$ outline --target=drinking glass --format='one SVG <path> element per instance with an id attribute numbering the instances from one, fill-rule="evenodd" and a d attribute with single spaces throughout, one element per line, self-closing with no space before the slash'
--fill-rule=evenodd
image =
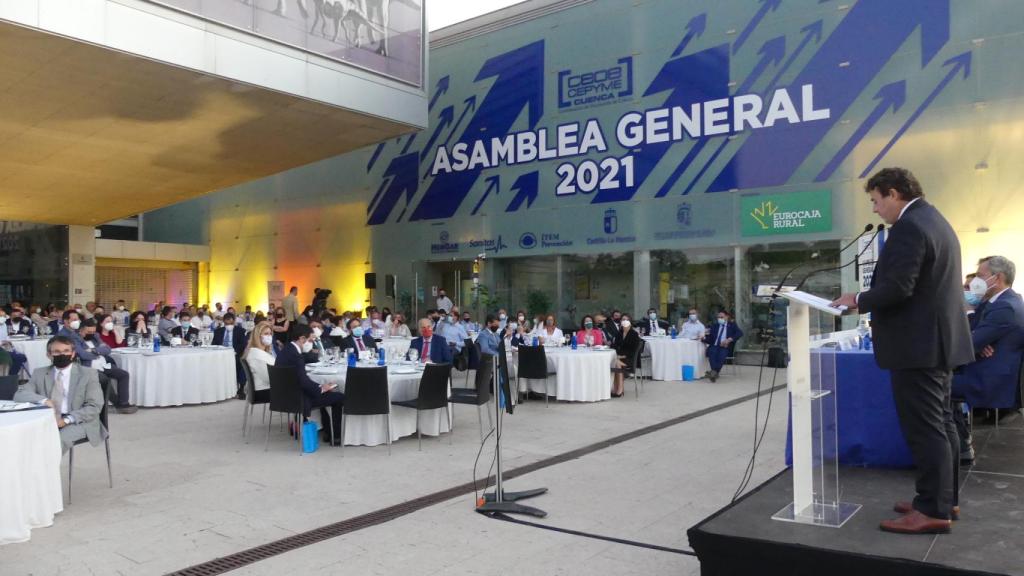
<path id="1" fill-rule="evenodd" d="M 413 363 L 417 363 L 419 356 L 419 350 L 418 350 L 414 348 L 410 348 L 408 352 L 409 358 Z"/>

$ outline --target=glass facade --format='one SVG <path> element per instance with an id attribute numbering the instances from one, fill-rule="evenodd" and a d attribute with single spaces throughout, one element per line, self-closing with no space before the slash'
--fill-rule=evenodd
<path id="1" fill-rule="evenodd" d="M 59 226 L 6 221 L 0 221 L 0 302 L 22 301 L 26 304 L 34 303 L 42 305 L 53 303 L 63 304 L 68 302 L 68 271 L 69 267 L 68 230 L 66 226 Z"/>

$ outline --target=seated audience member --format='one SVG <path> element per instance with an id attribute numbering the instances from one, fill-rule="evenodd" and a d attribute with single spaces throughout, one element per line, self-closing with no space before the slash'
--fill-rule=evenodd
<path id="1" fill-rule="evenodd" d="M 248 346 L 243 354 L 243 359 L 248 365 L 253 378 L 254 401 L 258 403 L 269 402 L 269 377 L 267 366 L 272 366 L 275 362 L 271 325 L 267 322 L 261 322 L 255 326 L 248 338 Z"/>
<path id="2" fill-rule="evenodd" d="M 465 341 L 469 336 L 465 328 L 459 321 L 459 312 L 457 307 L 451 306 L 451 314 L 446 314 L 442 313 L 435 331 L 440 335 L 458 352 L 462 351 Z"/>
<path id="3" fill-rule="evenodd" d="M 68 336 L 74 344 L 76 357 L 84 365 L 89 366 L 99 371 L 101 382 L 106 381 L 109 388 L 113 394 L 118 413 L 132 414 L 136 412 L 137 408 L 129 403 L 130 383 L 130 376 L 127 371 L 118 368 L 111 355 L 111 348 L 102 342 L 97 334 L 96 317 L 81 321 L 78 330 L 62 331 L 62 335 Z M 109 387 L 111 381 L 115 383 L 114 387 Z"/>
<path id="4" fill-rule="evenodd" d="M 7 332 L 9 336 L 19 335 L 24 336 L 34 336 L 36 328 L 32 321 L 25 317 L 24 310 L 20 307 L 12 307 L 9 317 L 6 322 L 7 328 Z"/>
<path id="5" fill-rule="evenodd" d="M 441 311 L 434 309 L 430 309 L 432 310 L 428 310 L 426 315 L 432 322 L 435 331 L 437 330 L 437 326 L 441 319 Z"/>
<path id="6" fill-rule="evenodd" d="M 693 340 L 699 340 L 703 339 L 706 333 L 706 329 L 699 319 L 699 312 L 695 307 L 688 310 L 688 317 L 681 325 L 679 337 L 684 339 Z"/>
<path id="7" fill-rule="evenodd" d="M 365 331 L 369 331 L 371 332 L 379 330 L 382 334 L 386 326 L 385 321 L 383 320 L 381 312 L 375 307 L 371 307 L 367 309 L 367 314 L 368 318 L 363 322 L 363 327 Z"/>
<path id="8" fill-rule="evenodd" d="M 965 283 L 964 290 L 964 294 L 966 302 L 966 311 L 968 316 L 969 326 L 973 329 L 977 322 L 985 305 L 985 296 L 989 289 L 989 287 L 985 280 L 978 278 L 976 274 L 968 274 L 969 280 Z"/>
<path id="9" fill-rule="evenodd" d="M 27 357 L 14 349 L 9 340 L 9 327 L 6 312 L 3 308 L 0 308 L 0 345 L 2 345 L 4 350 L 11 358 L 11 363 L 9 367 L 9 375 L 18 375 L 27 362 Z"/>
<path id="10" fill-rule="evenodd" d="M 296 320 L 299 323 L 308 325 L 310 321 L 314 316 L 314 309 L 312 305 L 307 305 L 303 310 Z"/>
<path id="11" fill-rule="evenodd" d="M 95 304 L 92 313 L 93 314 L 92 318 L 95 318 L 100 315 L 106 315 L 105 308 L 99 304 Z"/>
<path id="12" fill-rule="evenodd" d="M 254 322 L 255 314 L 253 313 L 251 305 L 246 305 L 243 312 L 239 317 L 242 321 L 247 322 Z"/>
<path id="13" fill-rule="evenodd" d="M 200 308 L 196 313 L 193 319 L 195 327 L 199 328 L 201 330 L 211 330 L 215 323 L 214 319 L 205 308 Z"/>
<path id="14" fill-rule="evenodd" d="M 527 324 L 518 322 L 514 320 L 508 323 L 507 328 L 508 337 L 510 345 L 514 348 L 517 348 L 522 345 L 532 345 L 533 336 L 527 328 Z"/>
<path id="15" fill-rule="evenodd" d="M 94 301 L 90 301 L 86 303 L 84 312 L 76 303 L 75 309 L 79 314 L 80 318 L 85 319 L 90 319 L 94 317 L 97 305 Z"/>
<path id="16" fill-rule="evenodd" d="M 343 351 L 351 349 L 357 352 L 361 352 L 376 349 L 376 343 L 373 337 L 365 331 L 360 320 L 356 318 L 352 318 L 348 324 L 349 335 L 343 338 L 341 342 L 340 347 Z"/>
<path id="17" fill-rule="evenodd" d="M 472 321 L 471 316 L 469 312 L 463 312 L 462 314 L 461 323 L 467 332 L 480 332 L 480 325 L 477 323 Z"/>
<path id="18" fill-rule="evenodd" d="M 601 332 L 603 337 L 604 345 L 615 348 L 618 338 L 619 331 L 611 321 L 602 313 L 595 314 L 595 325 Z"/>
<path id="19" fill-rule="evenodd" d="M 589 315 L 583 316 L 583 328 L 577 332 L 576 337 L 578 345 L 600 346 L 604 344 L 603 332 L 595 326 L 594 318 Z M 589 336 L 590 342 L 586 341 Z"/>
<path id="20" fill-rule="evenodd" d="M 993 256 L 980 260 L 976 279 L 986 284 L 986 290 L 983 300 L 977 305 L 971 335 L 977 360 L 957 370 L 953 377 L 952 397 L 965 399 L 971 407 L 988 408 L 1010 408 L 1016 405 L 1022 354 L 1024 350 L 1024 300 L 1011 288 L 1015 278 L 1015 264 L 1003 256 Z"/>
<path id="21" fill-rule="evenodd" d="M 118 300 L 115 305 L 115 307 L 111 314 L 112 318 L 117 326 L 127 326 L 130 314 L 127 310 L 126 305 L 124 300 Z"/>
<path id="22" fill-rule="evenodd" d="M 135 311 L 130 315 L 128 325 L 126 329 L 126 334 L 132 334 L 142 338 L 152 338 L 153 336 L 147 323 L 146 313 L 139 311 Z"/>
<path id="23" fill-rule="evenodd" d="M 542 345 L 558 346 L 564 344 L 564 336 L 561 330 L 555 324 L 555 317 L 549 314 L 544 320 L 539 332 L 538 331 Z"/>
<path id="24" fill-rule="evenodd" d="M 280 351 L 290 340 L 289 334 L 295 323 L 288 320 L 286 316 L 287 313 L 283 307 L 278 307 L 274 312 L 274 316 L 272 322 L 272 329 L 274 333 L 276 347 Z"/>
<path id="25" fill-rule="evenodd" d="M 120 348 L 126 346 L 124 339 L 121 335 L 115 328 L 115 323 L 112 316 L 104 314 L 96 317 L 99 330 L 97 331 L 99 339 L 111 349 Z"/>
<path id="26" fill-rule="evenodd" d="M 47 327 L 50 335 L 56 335 L 62 327 L 62 318 L 63 310 L 55 305 L 49 305 L 47 312 Z"/>
<path id="27" fill-rule="evenodd" d="M 312 350 L 312 330 L 308 325 L 298 324 L 294 326 L 292 340 L 279 351 L 275 360 L 275 366 L 293 369 L 297 376 L 304 398 L 304 416 L 307 420 L 312 408 L 320 408 L 321 420 L 323 427 L 323 440 L 330 444 L 330 431 L 332 430 L 336 445 L 340 445 L 341 429 L 340 430 L 342 408 L 344 404 L 344 394 L 336 391 L 337 385 L 333 383 L 319 384 L 312 380 L 306 373 L 304 355 Z M 331 412 L 328 416 L 327 407 L 331 407 Z"/>
<path id="28" fill-rule="evenodd" d="M 515 316 L 515 321 L 522 327 L 529 332 L 532 328 L 529 325 L 526 313 L 524 310 L 518 310 Z"/>
<path id="29" fill-rule="evenodd" d="M 160 317 L 157 326 L 157 332 L 159 336 L 164 344 L 169 344 L 172 336 L 170 331 L 174 328 L 178 327 L 178 323 L 174 319 L 176 309 L 172 306 L 164 306 L 160 310 Z"/>
<path id="30" fill-rule="evenodd" d="M 649 335 L 655 335 L 661 333 L 666 333 L 669 327 L 669 323 L 658 318 L 657 310 L 653 308 L 649 308 L 647 311 L 647 315 L 640 323 L 639 329 L 641 333 Z"/>
<path id="31" fill-rule="evenodd" d="M 619 322 L 620 332 L 614 348 L 617 356 L 616 363 L 617 367 L 621 368 L 632 362 L 638 348 L 642 345 L 642 341 L 638 332 L 633 327 L 629 315 L 621 315 Z M 619 372 L 614 375 L 612 397 L 622 397 L 624 390 L 624 374 Z M 632 368 L 639 369 L 639 358 L 636 358 L 638 364 Z"/>
<path id="32" fill-rule="evenodd" d="M 245 376 L 241 364 L 241 358 L 247 344 L 245 329 L 238 325 L 235 315 L 229 312 L 222 316 L 222 325 L 214 330 L 211 345 L 231 348 L 234 352 L 237 389 L 237 397 L 241 399 L 245 397 Z"/>
<path id="33" fill-rule="evenodd" d="M 706 355 L 709 360 L 710 370 L 706 372 L 704 376 L 715 382 L 720 373 L 721 369 L 738 339 L 744 334 L 728 312 L 722 311 L 717 314 L 717 323 L 708 329 L 703 343 L 707 344 Z"/>
<path id="34" fill-rule="evenodd" d="M 411 338 L 411 332 L 405 322 L 404 314 L 400 313 L 396 313 L 392 315 L 392 321 L 386 325 L 385 335 L 389 337 L 394 337 Z"/>
<path id="35" fill-rule="evenodd" d="M 31 313 L 30 318 L 36 327 L 36 332 L 37 336 L 45 333 L 49 320 L 42 307 L 36 304 L 31 306 Z"/>
<path id="36" fill-rule="evenodd" d="M 221 321 L 225 313 L 223 307 L 222 303 L 216 301 L 215 307 L 212 313 L 212 318 L 216 321 Z"/>
<path id="37" fill-rule="evenodd" d="M 171 329 L 170 333 L 173 338 L 181 338 L 182 344 L 186 345 L 198 339 L 200 330 L 194 326 L 190 313 L 183 311 L 178 315 L 178 321 L 180 325 Z"/>
<path id="38" fill-rule="evenodd" d="M 107 435 L 98 418 L 105 402 L 97 371 L 74 363 L 75 355 L 74 343 L 62 336 L 55 336 L 47 342 L 47 354 L 53 365 L 35 370 L 29 382 L 21 386 L 15 394 L 14 400 L 18 402 L 44 402 L 53 408 L 63 450 L 67 452 L 76 441 L 87 438 L 92 445 L 99 445 Z"/>
<path id="39" fill-rule="evenodd" d="M 504 331 L 508 324 L 509 320 L 507 310 L 503 308 L 499 308 L 497 315 L 499 322 L 499 330 Z"/>
<path id="40" fill-rule="evenodd" d="M 262 310 L 257 310 L 253 315 L 252 323 L 256 324 L 264 322 L 269 322 L 269 318 L 264 313 Z"/>
<path id="41" fill-rule="evenodd" d="M 419 336 L 413 339 L 410 344 L 410 350 L 416 350 L 418 354 L 418 358 L 423 362 L 442 363 L 451 363 L 453 359 L 451 351 L 446 339 L 433 331 L 433 322 L 428 318 L 424 318 L 419 321 Z"/>
<path id="42" fill-rule="evenodd" d="M 306 359 L 307 363 L 317 362 L 326 359 L 327 350 L 335 347 L 335 343 L 329 338 L 321 321 L 315 319 L 310 322 L 309 326 L 313 332 L 311 339 L 313 346 L 312 351 L 306 355 Z"/>
<path id="43" fill-rule="evenodd" d="M 497 356 L 499 347 L 503 345 L 503 336 L 499 328 L 500 324 L 496 316 L 492 314 L 488 314 L 485 319 L 485 329 L 479 332 L 476 341 L 480 348 L 481 353 Z"/>

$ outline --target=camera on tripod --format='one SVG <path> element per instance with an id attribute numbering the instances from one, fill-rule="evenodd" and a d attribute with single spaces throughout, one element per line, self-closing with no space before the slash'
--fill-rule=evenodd
<path id="1" fill-rule="evenodd" d="M 314 315 L 318 317 L 327 307 L 327 303 L 328 297 L 332 294 L 332 290 L 328 289 L 314 288 L 314 296 L 312 304 Z"/>

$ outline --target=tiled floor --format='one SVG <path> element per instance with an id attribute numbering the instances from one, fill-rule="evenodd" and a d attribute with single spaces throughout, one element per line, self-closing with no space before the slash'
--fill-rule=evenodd
<path id="1" fill-rule="evenodd" d="M 326 448 L 301 458 L 275 422 L 268 452 L 263 451 L 264 428 L 247 444 L 240 438 L 242 402 L 229 401 L 213 405 L 143 410 L 131 416 L 111 415 L 115 489 L 107 489 L 102 450 L 80 449 L 76 455 L 74 498 L 52 527 L 35 530 L 29 543 L 0 547 L 0 571 L 3 575 L 80 573 L 141 575 L 162 574 L 470 481 L 479 440 L 475 408 L 458 406 L 452 446 L 447 437 L 426 439 L 420 453 L 414 437 L 395 443 L 390 458 L 385 447 L 336 449 Z M 750 401 L 514 479 L 507 490 L 546 486 L 551 492 L 530 502 L 550 513 L 543 523 L 678 548 L 688 547 L 684 530 L 728 502 L 751 455 L 754 403 Z M 569 535 L 489 519 L 474 513 L 472 495 L 466 495 L 380 525 L 287 553 L 237 570 L 232 574 L 698 574 L 699 566 L 694 558 Z M 741 368 L 739 377 L 727 376 L 716 382 L 648 382 L 639 400 L 630 397 L 591 404 L 529 402 L 505 419 L 504 461 L 507 470 L 754 392 L 756 369 Z M 782 468 L 786 409 L 784 393 L 778 392 L 751 488 Z M 481 467 L 490 462 L 490 451 L 485 449 Z"/>

